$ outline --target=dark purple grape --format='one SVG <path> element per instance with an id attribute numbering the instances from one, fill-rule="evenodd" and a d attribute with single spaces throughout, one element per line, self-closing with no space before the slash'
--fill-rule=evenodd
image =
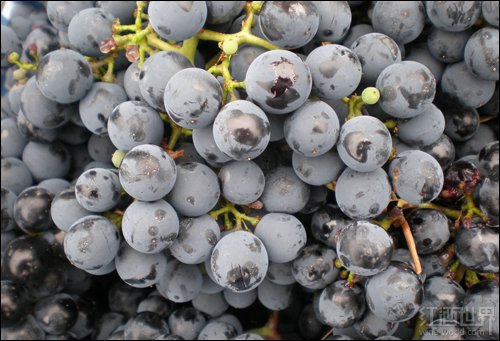
<path id="1" fill-rule="evenodd" d="M 471 193 L 475 187 L 479 184 L 481 179 L 479 170 L 472 162 L 461 160 L 457 160 L 444 172 L 444 183 L 443 188 L 440 194 L 440 198 L 449 201 L 455 201 L 463 197 L 467 193 Z"/>
<path id="2" fill-rule="evenodd" d="M 13 326 L 23 320 L 24 320 L 30 308 L 30 303 L 27 299 L 27 297 L 23 287 L 19 284 L 6 280 L 2 279 L 1 284 L 1 328 L 8 328 Z"/>
<path id="3" fill-rule="evenodd" d="M 462 301 L 465 295 L 464 289 L 456 282 L 454 280 L 439 276 L 434 276 L 436 277 L 427 278 L 424 285 L 424 297 L 421 308 L 420 313 L 424 315 L 428 321 L 433 321 L 437 318 L 459 319 L 459 314 Z"/>
<path id="4" fill-rule="evenodd" d="M 494 273 L 499 271 L 499 244 L 498 233 L 487 227 L 478 224 L 469 228 L 462 227 L 458 232 L 455 238 L 455 253 L 463 265 L 475 271 L 482 272 L 492 272 Z"/>
<path id="5" fill-rule="evenodd" d="M 36 233 L 45 231 L 54 226 L 51 216 L 50 211 L 52 200 L 55 195 L 44 188 L 38 187 L 30 187 L 19 194 L 14 206 L 14 218 L 18 226 L 27 233 Z"/>
<path id="6" fill-rule="evenodd" d="M 59 294 L 45 298 L 37 302 L 34 308 L 34 315 L 42 329 L 47 333 L 57 335 L 65 333 L 75 324 L 78 316 L 78 308 L 74 299 L 69 294 Z"/>
<path id="7" fill-rule="evenodd" d="M 418 253 L 422 255 L 432 254 L 442 248 L 448 241 L 450 237 L 449 225 L 448 218 L 442 213 L 436 210 L 422 209 L 417 209 L 410 214 L 407 218 L 409 224 L 414 238 Z"/>
<path id="8" fill-rule="evenodd" d="M 474 335 L 481 335 L 483 338 L 496 340 L 499 336 L 499 284 L 492 281 L 485 280 L 476 284 L 469 288 L 463 301 L 462 308 L 462 319 L 463 323 L 469 332 Z"/>

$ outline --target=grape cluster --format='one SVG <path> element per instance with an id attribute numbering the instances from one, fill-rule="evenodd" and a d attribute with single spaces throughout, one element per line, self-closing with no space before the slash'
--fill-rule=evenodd
<path id="1" fill-rule="evenodd" d="M 499 149 L 498 138 L 499 86 L 499 4 L 495 1 L 223 1 L 51 1 L 38 4 L 7 4 L 9 23 L 1 28 L 2 105 L 1 110 L 1 339 L 225 340 L 303 339 L 307 340 L 499 338 Z"/>

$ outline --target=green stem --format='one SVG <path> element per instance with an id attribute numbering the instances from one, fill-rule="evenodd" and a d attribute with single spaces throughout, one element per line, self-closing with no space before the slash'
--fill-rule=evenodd
<path id="1" fill-rule="evenodd" d="M 465 272 L 465 283 L 468 288 L 478 283 L 480 280 L 475 272 L 469 269 L 466 269 Z"/>
<path id="2" fill-rule="evenodd" d="M 216 220 L 218 219 L 220 215 L 225 214 L 223 215 L 230 214 L 234 217 L 235 223 L 236 230 L 247 229 L 246 222 L 250 223 L 252 226 L 256 226 L 260 219 L 259 217 L 250 217 L 245 214 L 238 211 L 233 203 L 227 201 L 220 209 L 210 212 L 210 216 Z M 224 216 L 226 225 L 228 229 L 231 229 L 233 224 L 228 221 L 228 217 Z"/>
<path id="3" fill-rule="evenodd" d="M 420 340 L 424 334 L 428 327 L 429 321 L 428 323 L 427 319 L 424 314 L 420 313 L 418 316 L 415 326 L 414 332 L 412 338 L 412 340 Z"/>
<path id="4" fill-rule="evenodd" d="M 182 47 L 180 48 L 179 52 L 187 58 L 194 64 L 195 57 L 196 51 L 198 45 L 199 39 L 196 35 L 192 37 L 183 41 Z"/>

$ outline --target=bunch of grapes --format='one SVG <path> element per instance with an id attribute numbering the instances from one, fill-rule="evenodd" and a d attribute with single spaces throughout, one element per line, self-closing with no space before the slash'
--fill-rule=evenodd
<path id="1" fill-rule="evenodd" d="M 36 5 L 7 3 L 10 24 L 1 26 L 2 115 L 1 120 L 1 293 L 1 339 L 211 340 L 318 339 L 499 339 L 499 161 L 498 124 L 499 102 L 499 4 L 495 1 L 154 1 L 51 1 Z"/>

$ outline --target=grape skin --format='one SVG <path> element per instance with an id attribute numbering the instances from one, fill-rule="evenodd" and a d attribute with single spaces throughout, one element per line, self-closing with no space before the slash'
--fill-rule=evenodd
<path id="1" fill-rule="evenodd" d="M 163 200 L 152 202 L 136 201 L 129 205 L 124 213 L 122 223 L 122 230 L 124 238 L 130 246 L 139 252 L 144 253 L 157 253 L 171 246 L 178 235 L 179 231 L 179 219 L 176 212 L 170 204 Z"/>
<path id="2" fill-rule="evenodd" d="M 352 13 L 348 1 L 330 1 L 326 2 L 322 1 L 312 1 L 319 15 L 319 24 L 315 39 L 322 42 L 327 41 L 334 43 L 340 43 L 344 38 L 348 34 L 352 19 Z"/>
<path id="3" fill-rule="evenodd" d="M 289 51 L 281 50 L 275 50 L 273 51 L 268 51 L 258 56 L 250 65 L 247 71 L 245 79 L 246 89 L 249 99 L 253 101 L 258 105 L 266 112 L 273 114 L 282 114 L 289 113 L 299 108 L 307 99 L 311 91 L 312 84 L 311 73 L 307 65 L 295 54 Z"/>
<path id="4" fill-rule="evenodd" d="M 371 172 L 357 172 L 347 167 L 337 180 L 335 195 L 338 204 L 343 213 L 352 219 L 365 219 L 375 217 L 382 213 L 389 203 L 391 199 L 391 186 L 387 174 L 383 169 L 379 168 Z M 354 188 L 360 189 L 355 192 Z"/>
<path id="5" fill-rule="evenodd" d="M 148 14 L 150 22 L 157 34 L 165 40 L 180 41 L 187 39 L 198 33 L 205 23 L 207 16 L 207 6 L 205 1 L 195 1 L 191 2 L 153 2 L 148 7 Z"/>
<path id="6" fill-rule="evenodd" d="M 263 193 L 265 185 L 265 180 L 264 173 L 257 164 L 252 161 L 233 161 L 223 166 L 220 170 L 218 176 L 220 180 L 223 196 L 232 203 L 240 205 L 247 205 L 256 201 Z"/>
<path id="7" fill-rule="evenodd" d="M 306 157 L 294 151 L 292 159 L 292 165 L 296 174 L 301 180 L 307 184 L 315 186 L 322 186 L 337 180 L 345 168 L 345 165 L 340 158 L 335 148 L 332 148 L 331 150 L 321 156 L 313 157 Z"/>
<path id="8" fill-rule="evenodd" d="M 472 1 L 452 2 L 454 1 L 428 1 L 426 4 L 426 9 L 429 20 L 433 23 L 433 25 L 443 30 L 451 32 L 461 32 L 471 27 L 478 19 L 481 13 L 481 3 Z"/>
<path id="9" fill-rule="evenodd" d="M 59 229 L 64 231 L 68 231 L 72 224 L 77 220 L 86 216 L 93 214 L 81 206 L 77 201 L 75 191 L 70 188 L 62 191 L 56 194 L 52 201 L 51 206 L 51 217 L 54 223 Z"/>
<path id="10" fill-rule="evenodd" d="M 120 244 L 120 237 L 113 223 L 104 217 L 99 216 L 90 215 L 76 221 L 70 228 L 64 238 L 64 251 L 69 261 L 78 268 L 85 270 L 93 270 L 98 269 L 113 261 L 118 251 Z"/>
<path id="11" fill-rule="evenodd" d="M 338 117 L 334 110 L 327 104 L 321 101 L 307 101 L 296 111 L 286 118 L 284 122 L 283 130 L 285 138 L 288 144 L 295 152 L 307 157 L 316 157 L 324 154 L 334 146 L 338 139 L 340 126 Z"/>
<path id="12" fill-rule="evenodd" d="M 109 210 L 117 204 L 120 198 L 120 181 L 117 175 L 114 171 L 100 168 L 90 169 L 79 176 L 75 185 L 75 192 L 78 203 L 87 210 L 93 212 L 104 212 Z"/>
<path id="13" fill-rule="evenodd" d="M 255 229 L 254 234 L 263 242 L 268 254 L 270 262 L 285 263 L 291 261 L 296 258 L 301 249 L 305 246 L 307 240 L 306 231 L 304 227 L 300 221 L 292 215 L 281 213 L 269 213 L 262 217 Z"/>
<path id="14" fill-rule="evenodd" d="M 439 108 L 433 104 L 431 105 L 416 117 L 405 119 L 398 119 L 398 137 L 404 142 L 410 145 L 421 146 L 432 144 L 438 140 L 445 130 L 445 117 Z"/>
<path id="15" fill-rule="evenodd" d="M 393 185 L 398 196 L 412 204 L 417 205 L 434 200 L 439 195 L 444 184 L 444 177 L 442 169 L 438 162 L 431 156 L 424 152 L 415 150 L 411 150 L 399 154 L 397 158 L 392 161 L 390 165 L 389 172 Z"/>
<path id="16" fill-rule="evenodd" d="M 339 271 L 335 266 L 335 261 L 337 257 L 336 253 L 332 249 L 315 244 L 304 247 L 293 262 L 292 271 L 293 276 L 298 283 L 302 286 L 309 289 L 322 289 L 334 282 L 338 275 Z"/>
<path id="17" fill-rule="evenodd" d="M 292 293 L 293 285 L 280 285 L 273 283 L 267 279 L 263 279 L 265 280 L 257 287 L 257 296 L 261 304 L 267 308 L 274 311 L 279 311 L 288 308 L 291 303 L 293 298 Z"/>
<path id="18" fill-rule="evenodd" d="M 337 143 L 337 150 L 340 157 L 345 164 L 352 169 L 361 172 L 369 172 L 374 171 L 384 165 L 389 158 L 392 150 L 392 141 L 390 132 L 379 119 L 369 116 L 359 116 L 351 119 L 342 126 Z"/>
<path id="19" fill-rule="evenodd" d="M 175 180 L 175 184 L 166 198 L 179 214 L 190 217 L 197 217 L 205 214 L 214 208 L 218 201 L 220 196 L 220 189 L 218 179 L 215 173 L 209 167 L 198 163 L 195 162 L 191 163 L 184 163 L 177 166 L 177 177 Z"/>
<path id="20" fill-rule="evenodd" d="M 340 99 L 351 94 L 355 91 L 361 80 L 362 74 L 362 66 L 357 56 L 348 48 L 341 45 L 333 44 L 318 47 L 309 53 L 306 59 L 306 63 L 310 70 L 312 77 L 313 85 L 312 90 L 314 94 L 321 98 L 332 99 Z"/>
<path id="21" fill-rule="evenodd" d="M 464 60 L 469 70 L 474 74 L 484 80 L 499 81 L 499 54 L 497 48 L 499 44 L 499 30 L 492 28 L 484 28 L 475 32 L 469 39 L 465 47 L 464 56 Z"/>
<path id="22" fill-rule="evenodd" d="M 237 231 L 224 236 L 216 245 L 212 253 L 210 264 L 216 283 L 235 292 L 246 292 L 255 288 L 263 281 L 268 268 L 268 254 L 265 247 L 260 239 L 249 232 L 243 231 Z"/>
<path id="23" fill-rule="evenodd" d="M 21 157 L 23 151 L 28 141 L 19 131 L 17 125 L 17 121 L 13 118 L 6 118 L 1 120 L 1 158 L 11 157 L 15 157 L 17 158 Z"/>
<path id="24" fill-rule="evenodd" d="M 213 132 L 215 143 L 220 150 L 234 160 L 248 160 L 253 159 L 260 155 L 266 148 L 270 139 L 270 125 L 266 115 L 260 108 L 251 102 L 242 100 L 238 100 L 226 104 L 220 111 L 215 118 L 213 126 Z"/>
<path id="25" fill-rule="evenodd" d="M 190 265 L 184 264 L 176 260 L 172 260 L 167 262 L 165 273 L 159 280 L 156 285 L 156 288 L 162 296 L 176 303 L 182 303 L 190 301 L 199 294 L 202 284 L 202 275 L 199 269 L 194 265 Z"/>

